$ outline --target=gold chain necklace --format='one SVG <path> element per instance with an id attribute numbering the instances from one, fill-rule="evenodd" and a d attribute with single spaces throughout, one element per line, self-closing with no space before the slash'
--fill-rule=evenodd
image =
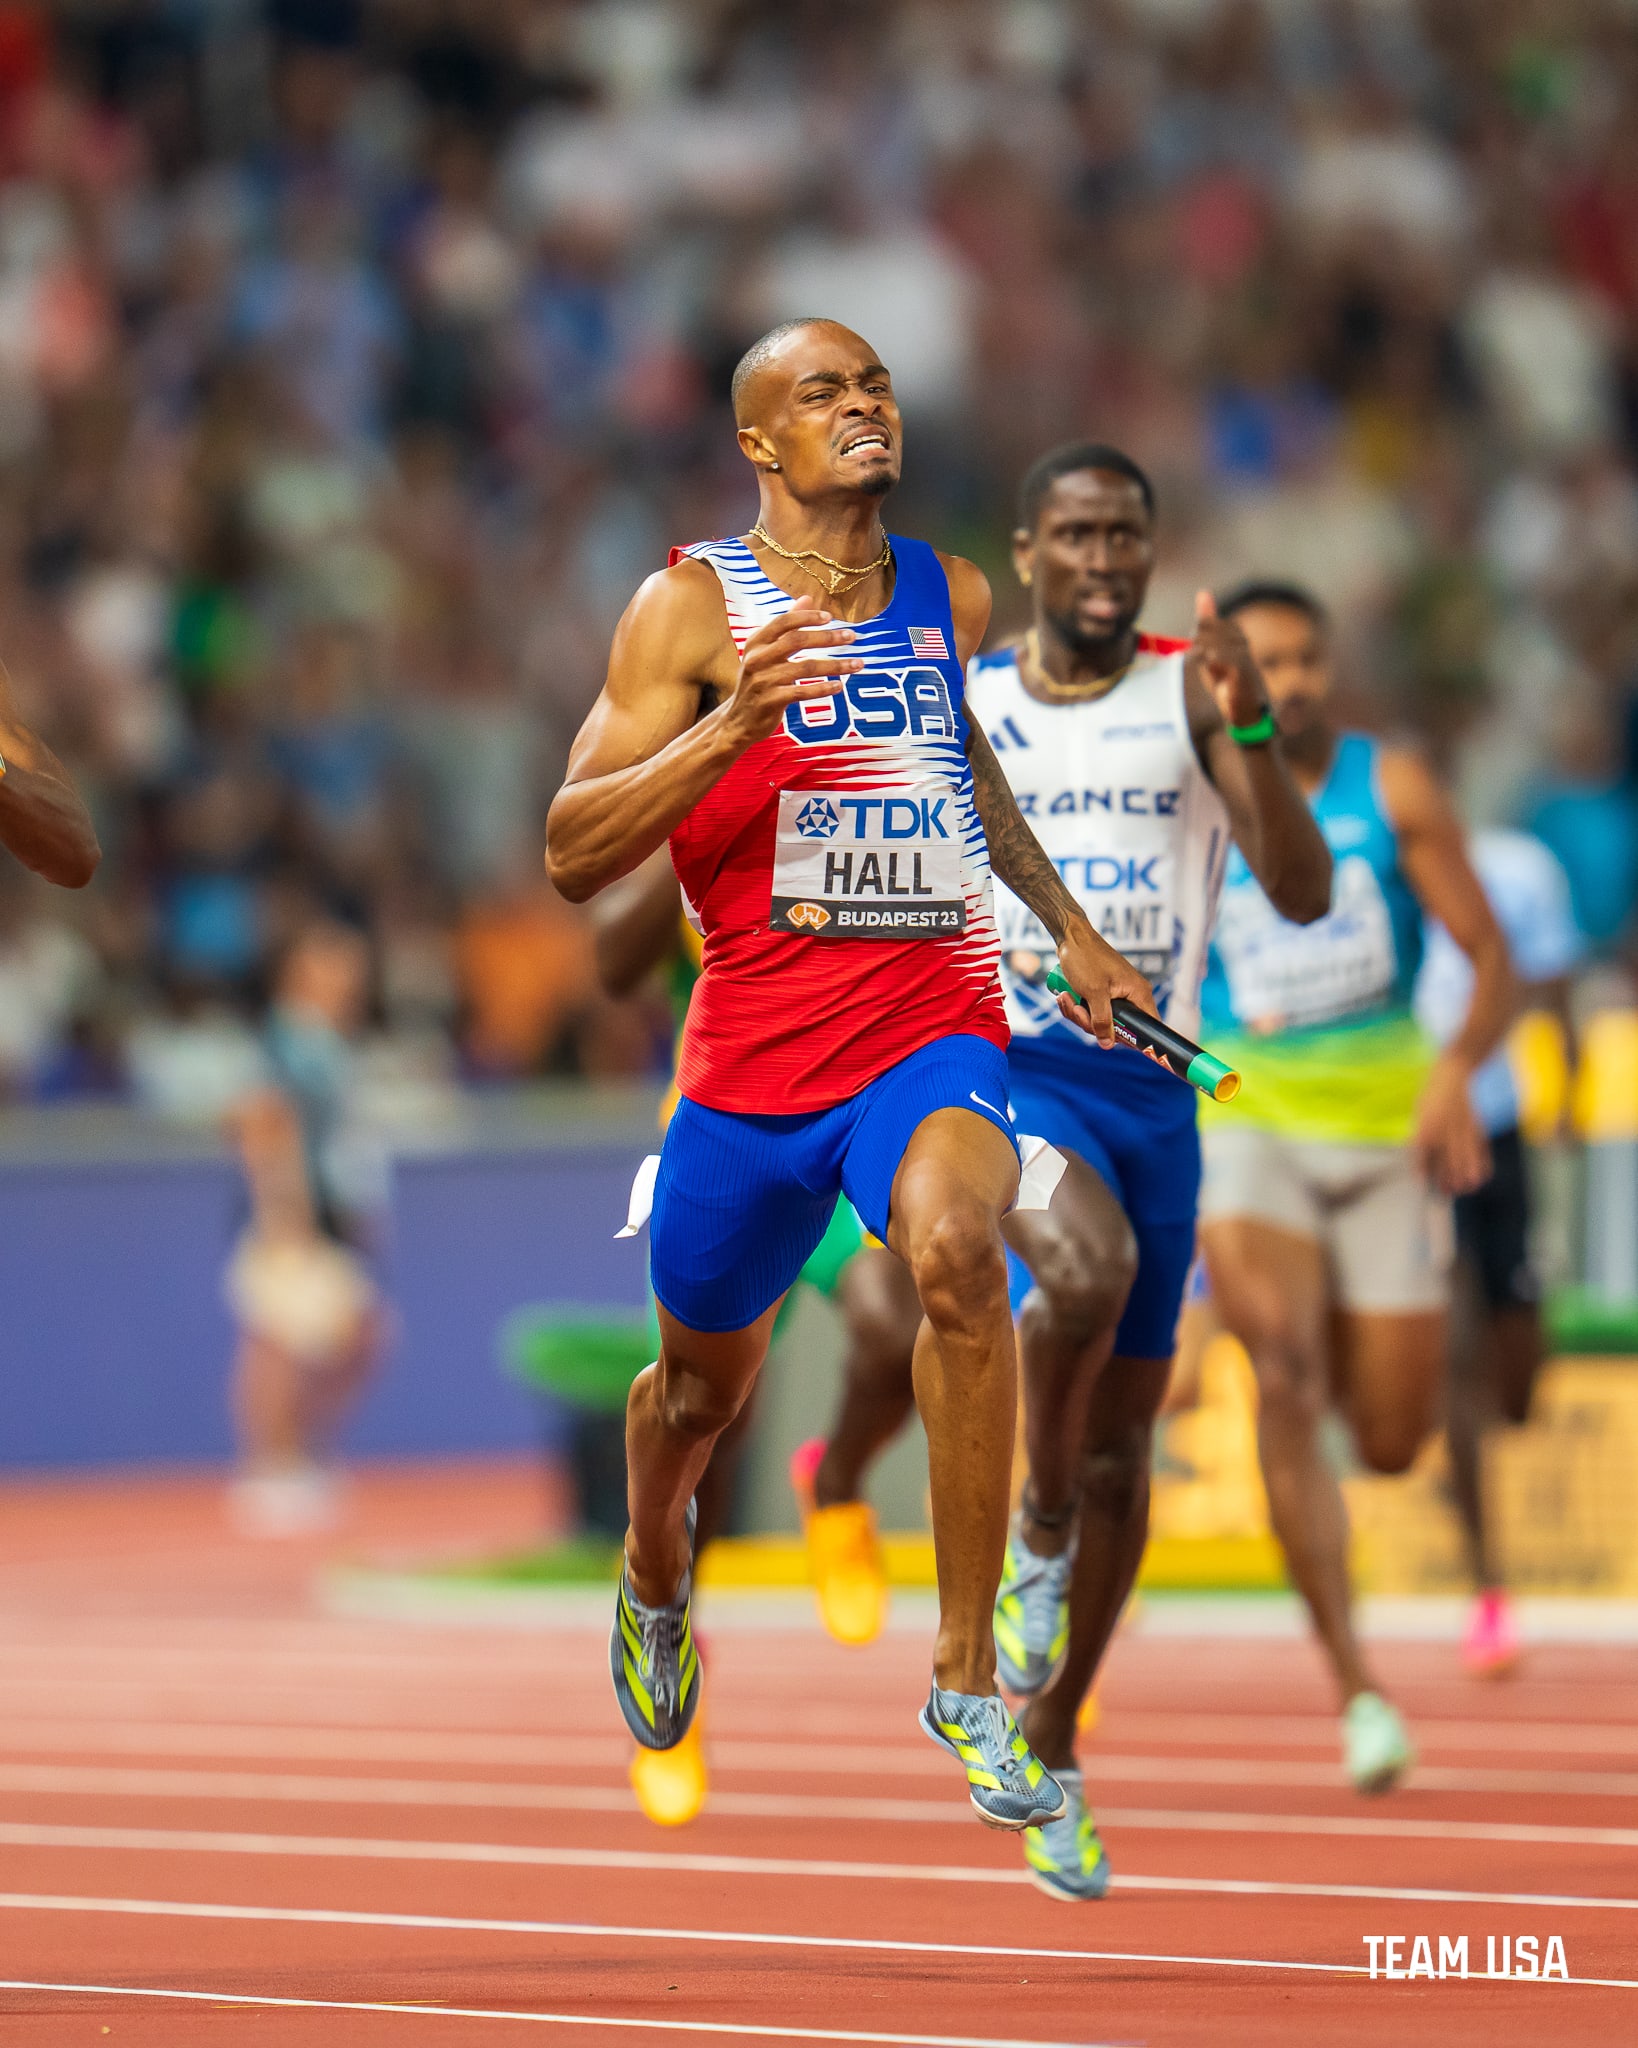
<path id="1" fill-rule="evenodd" d="M 835 596 L 887 566 L 891 558 L 891 546 L 885 535 L 881 553 L 863 568 L 841 563 L 815 550 L 789 550 L 773 539 L 759 523 L 751 529 L 749 539 L 762 541 L 772 552 L 791 563 L 827 589 L 830 595 Z M 832 573 L 827 577 L 807 565 L 813 561 Z"/>
<path id="2" fill-rule="evenodd" d="M 1063 702 L 1086 702 L 1095 701 L 1109 694 L 1125 677 L 1135 664 L 1138 654 L 1112 675 L 1098 679 L 1090 685 L 1061 683 L 1047 672 L 1041 657 L 1038 630 L 1029 628 L 1025 640 L 1025 661 L 1036 683 L 1051 697 Z"/>

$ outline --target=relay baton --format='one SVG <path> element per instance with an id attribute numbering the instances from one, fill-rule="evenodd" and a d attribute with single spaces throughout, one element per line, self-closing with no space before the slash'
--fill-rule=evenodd
<path id="1" fill-rule="evenodd" d="M 1217 1102 L 1228 1102 L 1240 1092 L 1240 1074 L 1158 1019 L 1143 1011 L 1126 998 L 1116 998 L 1111 1004 L 1116 1040 L 1155 1058 L 1177 1076 Z M 1055 968 L 1046 975 L 1046 986 L 1052 991 L 1080 1000 L 1069 981 Z"/>

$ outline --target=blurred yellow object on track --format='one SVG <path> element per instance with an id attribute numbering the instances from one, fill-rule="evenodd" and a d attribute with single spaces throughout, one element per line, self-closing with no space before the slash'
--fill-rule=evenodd
<path id="1" fill-rule="evenodd" d="M 701 1707 L 681 1741 L 668 1751 L 636 1748 L 629 1769 L 630 1782 L 644 1815 L 654 1824 L 669 1827 L 683 1826 L 695 1819 L 704 1807 L 709 1789 L 709 1773 L 703 1745 L 702 1724 L 705 1715 Z"/>
<path id="2" fill-rule="evenodd" d="M 804 1531 L 809 1581 L 813 1585 L 823 1625 L 835 1641 L 848 1646 L 862 1646 L 876 1639 L 885 1623 L 889 1598 L 887 1574 L 875 1513 L 865 1502 L 851 1501 L 820 1508 L 815 1501 L 815 1483 L 825 1450 L 824 1440 L 815 1438 L 801 1444 L 791 1456 L 788 1470 Z"/>
<path id="3" fill-rule="evenodd" d="M 886 1622 L 888 1588 L 874 1510 L 862 1501 L 812 1509 L 805 1522 L 810 1573 L 823 1623 L 834 1640 L 848 1646 L 861 1646 L 875 1640 Z"/>

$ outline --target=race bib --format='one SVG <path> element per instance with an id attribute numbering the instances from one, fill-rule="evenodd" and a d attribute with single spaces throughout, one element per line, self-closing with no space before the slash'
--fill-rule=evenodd
<path id="1" fill-rule="evenodd" d="M 1100 936 L 1151 979 L 1168 964 L 1173 950 L 1176 919 L 1174 910 L 1175 862 L 1169 854 L 1151 849 L 1127 854 L 1059 852 L 1049 831 L 1042 831 L 1041 840 L 1059 874 Z M 1002 925 L 1002 944 L 1030 945 L 1044 934 L 1038 921 L 1020 905 L 1021 916 L 1016 941 Z"/>
<path id="2" fill-rule="evenodd" d="M 1219 912 L 1218 945 L 1226 969 L 1234 1012 L 1249 1029 L 1263 1032 L 1328 1023 L 1380 1005 L 1392 992 L 1397 974 L 1397 954 L 1390 910 L 1371 866 L 1360 856 L 1348 856 L 1336 863 L 1331 912 L 1313 925 L 1297 926 L 1282 919 L 1257 888 L 1237 888 L 1226 895 Z"/>
<path id="3" fill-rule="evenodd" d="M 1055 994 L 1045 987 L 1046 973 L 1057 965 L 1056 944 L 1038 918 L 1003 886 L 995 891 L 996 919 L 1001 948 L 1001 971 L 1009 1021 L 1016 1034 L 1032 1038 L 1058 1026 L 1076 1032 L 1077 1026 L 1064 1025 Z M 1160 1016 L 1167 1016 L 1180 942 L 1178 923 L 1167 913 L 1170 944 L 1164 952 L 1158 948 L 1155 921 L 1145 908 L 1139 935 L 1146 943 L 1137 945 L 1129 935 L 1132 920 L 1123 921 L 1115 907 L 1086 906 L 1097 930 L 1151 983 Z"/>
<path id="4" fill-rule="evenodd" d="M 931 782 L 888 792 L 791 790 L 780 793 L 769 925 L 771 931 L 822 938 L 937 938 L 961 933 L 967 922 L 957 795 L 948 784 Z"/>

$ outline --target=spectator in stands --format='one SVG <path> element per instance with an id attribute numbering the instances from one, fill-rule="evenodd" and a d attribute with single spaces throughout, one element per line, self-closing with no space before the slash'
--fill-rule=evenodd
<path id="1" fill-rule="evenodd" d="M 245 0 L 243 6 L 9 8 L 0 48 L 0 602 L 23 715 L 69 762 L 109 847 L 106 914 L 85 919 L 105 993 L 46 1024 L 42 1087 L 107 1087 L 124 1061 L 143 1100 L 169 1092 L 190 1061 L 157 1057 L 168 1032 L 253 1030 L 294 901 L 339 901 L 386 959 L 412 903 L 419 957 L 447 987 L 414 1027 L 476 1033 L 451 1053 L 486 1075 L 646 1058 L 647 1033 L 583 1030 L 593 996 L 585 947 L 549 932 L 549 993 L 447 1000 L 450 958 L 481 959 L 498 925 L 546 930 L 517 874 L 605 657 L 610 607 L 679 537 L 743 527 L 751 508 L 721 451 L 730 365 L 768 317 L 850 305 L 936 433 L 906 478 L 905 529 L 963 547 L 1004 532 L 1018 468 L 1036 446 L 1114 423 L 1162 484 L 1179 567 L 1151 593 L 1151 629 L 1186 630 L 1194 588 L 1245 573 L 1299 574 L 1324 594 L 1345 638 L 1384 646 L 1382 716 L 1425 702 L 1463 733 L 1453 767 L 1486 823 L 1515 824 L 1535 805 L 1608 946 L 1631 926 L 1638 856 L 1577 875 L 1579 839 L 1630 826 L 1617 735 L 1632 727 L 1638 660 L 1585 646 L 1588 611 L 1638 587 L 1638 153 L 1630 117 L 1638 76 L 1624 0 L 1290 7 L 1265 0 L 1023 7 L 1006 0 L 828 0 L 433 8 L 382 0 Z M 1564 702 L 1590 691 L 1597 761 L 1556 729 Z"/>

